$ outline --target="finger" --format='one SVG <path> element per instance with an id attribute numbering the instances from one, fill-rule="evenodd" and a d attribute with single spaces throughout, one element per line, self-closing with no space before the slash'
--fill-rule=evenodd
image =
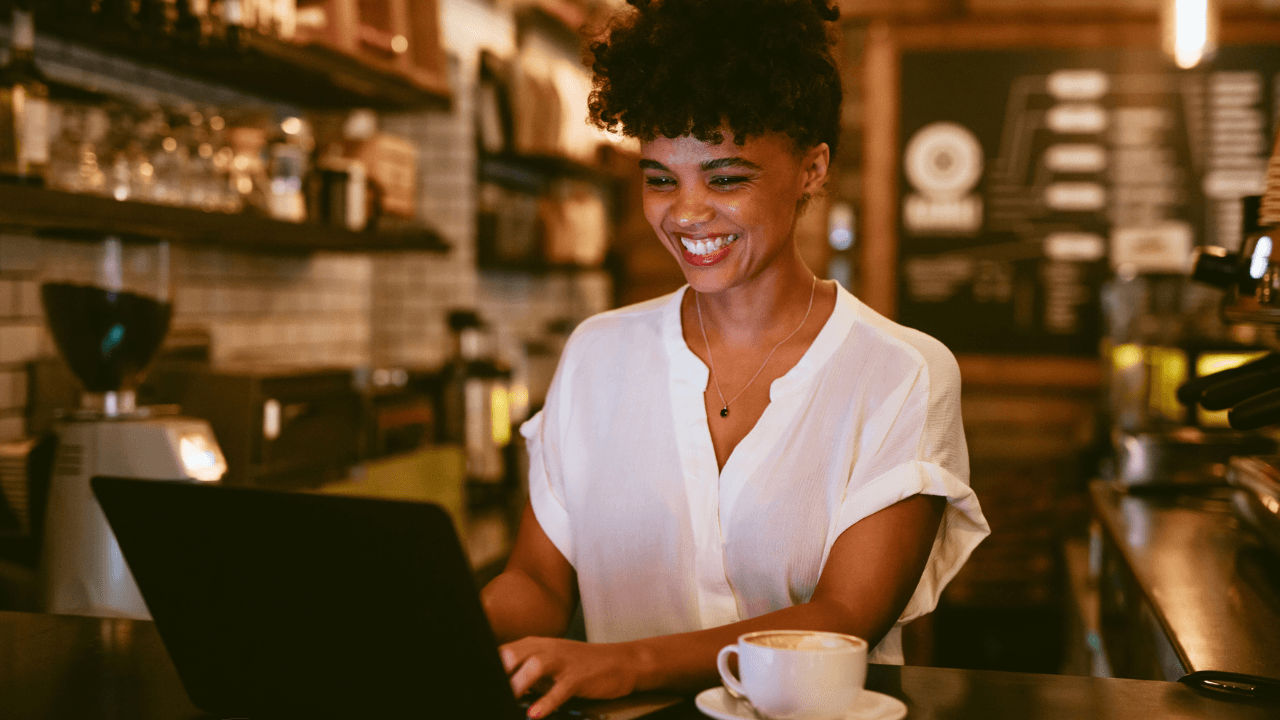
<path id="1" fill-rule="evenodd" d="M 536 644 L 532 642 L 530 637 L 504 644 L 499 647 L 499 654 L 505 669 L 509 675 L 537 648 Z"/>
<path id="2" fill-rule="evenodd" d="M 522 657 L 518 650 L 511 644 L 506 644 L 499 647 L 499 654 L 505 670 L 509 676 L 520 663 Z"/>
<path id="3" fill-rule="evenodd" d="M 566 680 L 560 680 L 545 694 L 537 701 L 531 705 L 527 713 L 527 718 L 541 718 L 549 714 L 574 695 L 572 683 Z"/>
<path id="4" fill-rule="evenodd" d="M 541 656 L 536 655 L 525 659 L 512 676 L 510 681 L 513 693 L 517 698 L 523 696 L 540 679 L 549 673 L 547 665 Z"/>

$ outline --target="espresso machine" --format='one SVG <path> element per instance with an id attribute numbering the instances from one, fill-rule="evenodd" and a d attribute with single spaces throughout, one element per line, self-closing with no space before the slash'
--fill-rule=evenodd
<path id="1" fill-rule="evenodd" d="M 208 422 L 137 405 L 135 391 L 169 328 L 172 310 L 169 298 L 169 249 L 167 243 L 108 237 L 95 242 L 75 241 L 58 244 L 41 271 L 41 297 L 50 334 L 61 356 L 82 386 L 80 407 L 65 410 L 55 424 L 58 442 L 48 495 L 40 560 L 43 611 L 51 613 L 149 619 L 149 613 L 88 482 L 95 476 L 118 476 L 158 480 L 219 481 L 227 466 Z"/>
<path id="2" fill-rule="evenodd" d="M 1266 195 L 1244 199 L 1246 234 L 1239 254 L 1214 247 L 1201 248 L 1194 264 L 1193 278 L 1225 290 L 1222 313 L 1229 322 L 1276 328 L 1280 326 L 1280 160 L 1280 145 L 1268 175 Z M 1231 428 L 1247 431 L 1280 426 L 1280 352 L 1271 352 L 1245 364 L 1200 378 L 1179 388 L 1180 400 L 1211 410 L 1226 411 Z M 1238 517 L 1253 529 L 1275 552 L 1280 553 L 1280 455 L 1266 454 L 1231 457 L 1226 480 L 1237 489 L 1231 500 Z"/>

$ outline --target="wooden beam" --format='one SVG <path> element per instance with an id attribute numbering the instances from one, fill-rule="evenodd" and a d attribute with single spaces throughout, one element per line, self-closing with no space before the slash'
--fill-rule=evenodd
<path id="1" fill-rule="evenodd" d="M 899 80 L 899 55 L 892 32 L 887 23 L 878 20 L 868 30 L 863 64 L 865 100 L 863 132 L 863 215 L 857 288 L 860 298 L 873 309 L 889 318 L 896 317 L 898 248 L 897 227 L 897 204 Z"/>
<path id="2" fill-rule="evenodd" d="M 1103 366 L 1099 359 L 1049 356 L 1019 356 L 965 355 L 957 355 L 963 385 L 968 388 L 979 386 L 1018 387 L 1051 387 L 1086 390 L 1102 386 Z"/>

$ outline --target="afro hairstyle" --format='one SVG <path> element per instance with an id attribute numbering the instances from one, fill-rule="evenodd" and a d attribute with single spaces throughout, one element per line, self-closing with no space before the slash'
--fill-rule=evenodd
<path id="1" fill-rule="evenodd" d="M 594 125 L 645 141 L 691 135 L 704 142 L 722 143 L 725 128 L 731 131 L 736 144 L 742 145 L 749 136 L 770 132 L 786 133 L 799 151 L 826 142 L 834 157 L 839 138 L 842 91 L 838 68 L 832 51 L 839 10 L 824 0 L 628 0 L 634 8 L 616 17 L 604 38 L 588 45 L 594 78 L 589 107 Z"/>

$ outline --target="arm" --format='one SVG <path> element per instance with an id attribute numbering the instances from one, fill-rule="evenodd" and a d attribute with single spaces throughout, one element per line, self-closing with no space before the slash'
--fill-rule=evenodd
<path id="1" fill-rule="evenodd" d="M 544 638 L 530 638 L 502 647 L 504 662 L 513 673 L 512 686 L 518 696 L 543 677 L 553 677 L 556 685 L 530 709 L 530 718 L 545 715 L 571 696 L 614 697 L 636 691 L 662 689 L 687 691 L 710 686 L 719 680 L 714 661 L 719 650 L 743 633 L 771 629 L 807 629 L 839 632 L 864 637 L 873 647 L 889 631 L 909 601 L 925 568 L 945 507 L 945 497 L 915 495 L 869 516 L 844 531 L 836 540 L 810 601 L 751 619 L 711 629 L 608 645 L 585 645 Z"/>
<path id="2" fill-rule="evenodd" d="M 538 522 L 530 504 L 526 503 L 512 554 L 503 572 L 486 585 L 481 594 L 482 603 L 499 642 L 505 642 L 529 636 L 561 637 L 566 633 L 578 602 L 575 570 L 547 536 Z"/>
<path id="3" fill-rule="evenodd" d="M 872 648 L 888 633 L 909 601 L 925 567 L 945 506 L 944 497 L 916 495 L 871 515 L 850 527 L 837 538 L 810 601 L 740 622 L 706 630 L 636 641 L 634 646 L 641 660 L 637 689 L 670 688 L 693 690 L 719 682 L 714 657 L 723 646 L 736 642 L 739 635 L 760 630 L 779 629 L 821 630 L 850 634 L 866 639 Z"/>

